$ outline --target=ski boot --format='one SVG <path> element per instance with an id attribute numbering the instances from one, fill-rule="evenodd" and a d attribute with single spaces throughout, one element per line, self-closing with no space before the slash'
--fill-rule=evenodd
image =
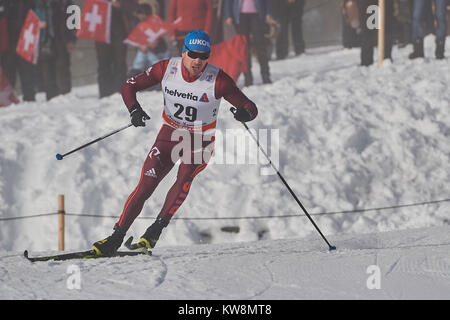
<path id="1" fill-rule="evenodd" d="M 435 55 L 436 59 L 440 60 L 444 59 L 445 45 L 445 41 L 437 41 L 436 44 Z"/>
<path id="2" fill-rule="evenodd" d="M 409 55 L 409 59 L 424 58 L 424 44 L 423 39 L 416 39 L 413 43 L 413 52 Z"/>
<path id="3" fill-rule="evenodd" d="M 145 243 L 146 249 L 150 249 L 154 248 L 160 236 L 163 229 L 164 228 L 168 225 L 168 222 L 161 218 L 157 218 L 155 222 L 151 225 L 141 237 L 138 241 Z"/>
<path id="4" fill-rule="evenodd" d="M 122 243 L 125 236 L 126 232 L 122 231 L 119 227 L 116 227 L 116 228 L 112 235 L 102 240 L 98 241 L 93 244 L 92 249 L 93 250 L 95 251 L 97 255 L 103 255 L 105 256 L 112 255 L 118 250 Z"/>

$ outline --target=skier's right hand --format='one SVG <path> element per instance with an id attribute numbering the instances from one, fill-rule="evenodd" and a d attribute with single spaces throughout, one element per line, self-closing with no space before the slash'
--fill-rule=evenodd
<path id="1" fill-rule="evenodd" d="M 145 126 L 145 121 L 150 119 L 150 118 L 137 102 L 136 104 L 131 107 L 130 110 L 131 123 L 136 127 L 141 126 Z"/>

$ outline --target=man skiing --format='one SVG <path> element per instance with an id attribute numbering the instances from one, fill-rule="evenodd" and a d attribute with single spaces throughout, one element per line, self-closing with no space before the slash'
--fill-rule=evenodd
<path id="1" fill-rule="evenodd" d="M 181 57 L 176 57 L 156 63 L 146 71 L 128 80 L 121 88 L 122 97 L 130 113 L 132 124 L 136 127 L 145 126 L 145 119 L 151 119 L 142 108 L 136 98 L 137 92 L 161 83 L 164 99 L 163 124 L 150 151 L 144 162 L 139 183 L 127 200 L 120 218 L 114 226 L 114 233 L 105 239 L 95 242 L 92 248 L 98 255 L 113 255 L 121 245 L 127 231 L 142 209 L 145 202 L 152 194 L 161 180 L 165 177 L 179 159 L 181 159 L 176 180 L 168 192 L 163 206 L 155 221 L 140 238 L 139 243 L 145 243 L 146 248 L 154 248 L 163 230 L 169 223 L 174 214 L 187 197 L 192 183 L 196 175 L 206 167 L 209 157 L 204 155 L 204 151 L 212 149 L 214 142 L 214 130 L 222 96 L 235 107 L 234 118 L 242 122 L 252 121 L 258 114 L 257 106 L 243 94 L 232 79 L 220 68 L 208 63 L 211 46 L 210 38 L 205 31 L 195 30 L 186 35 Z M 191 137 L 193 142 L 198 135 L 202 136 L 200 150 L 189 142 L 189 148 L 185 148 L 180 152 L 173 152 L 182 141 L 182 135 L 176 134 L 180 129 Z M 189 161 L 185 159 L 198 159 L 199 150 L 201 161 Z"/>

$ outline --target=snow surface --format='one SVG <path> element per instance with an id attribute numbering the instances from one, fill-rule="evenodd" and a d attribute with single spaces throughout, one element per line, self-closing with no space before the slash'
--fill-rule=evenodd
<path id="1" fill-rule="evenodd" d="M 450 202 L 397 209 L 312 216 L 321 229 L 339 251 L 327 254 L 326 246 L 276 175 L 261 175 L 263 158 L 256 164 L 211 164 L 195 179 L 189 196 L 175 216 L 185 218 L 208 218 L 297 215 L 291 218 L 215 220 L 173 220 L 162 236 L 152 258 L 144 257 L 79 262 L 84 284 L 81 291 L 68 291 L 65 285 L 67 263 L 55 262 L 37 263 L 31 266 L 19 254 L 26 248 L 35 256 L 57 249 L 57 216 L 0 221 L 0 299 L 67 298 L 216 298 L 220 299 L 383 298 L 449 298 L 449 244 Z M 248 87 L 242 90 L 259 106 L 259 117 L 248 125 L 255 129 L 278 130 L 279 166 L 281 172 L 310 213 L 332 212 L 412 203 L 450 198 L 450 68 L 448 60 L 438 61 L 432 58 L 409 61 L 407 56 L 411 49 L 393 49 L 394 63 L 385 62 L 383 66 L 359 67 L 359 49 L 343 50 L 338 46 L 310 50 L 303 56 L 270 62 L 273 84 Z M 127 198 L 138 182 L 142 164 L 161 125 L 162 95 L 156 91 L 139 93 L 138 99 L 152 118 L 145 128 L 130 128 L 59 161 L 55 159 L 55 153 L 63 153 L 127 124 L 129 117 L 119 94 L 98 100 L 97 85 L 75 88 L 72 93 L 47 101 L 39 93 L 37 102 L 0 108 L 0 218 L 56 212 L 58 193 L 66 196 L 66 212 L 118 217 Z M 85 250 L 94 242 L 110 234 L 116 218 L 66 216 L 66 250 Z M 140 236 L 158 213 L 176 174 L 174 168 L 146 204 L 141 215 L 150 219 L 137 219 L 127 234 Z M 218 123 L 219 132 L 242 128 L 228 111 L 231 105 L 223 100 Z M 377 264 L 382 270 L 382 290 L 368 290 L 366 267 Z M 434 57 L 434 36 L 426 37 L 426 56 Z M 239 233 L 222 232 L 221 227 L 240 227 Z M 254 73 L 260 84 L 258 65 L 254 63 Z M 141 271 L 130 277 L 127 270 Z M 216 146 L 216 156 L 222 154 Z"/>
<path id="2" fill-rule="evenodd" d="M 450 226 L 359 235 L 338 235 L 333 238 L 339 250 L 329 253 L 318 238 L 300 239 L 268 240 L 247 242 L 186 246 L 173 246 L 154 251 L 154 257 L 145 256 L 57 262 L 37 262 L 33 264 L 18 255 L 0 257 L 0 299 L 176 299 L 191 300 L 218 299 L 222 300 L 330 299 L 450 299 Z M 372 270 L 373 266 L 379 267 L 379 286 L 375 286 L 371 279 L 375 274 Z M 74 267 L 79 277 L 79 287 L 74 287 Z"/>

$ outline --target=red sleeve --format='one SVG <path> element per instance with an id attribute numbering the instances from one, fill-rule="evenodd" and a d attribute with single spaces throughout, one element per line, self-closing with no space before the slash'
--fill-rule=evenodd
<path id="1" fill-rule="evenodd" d="M 242 107 L 246 109 L 249 113 L 253 119 L 257 117 L 258 111 L 256 104 L 247 97 L 236 85 L 233 79 L 222 70 L 220 70 L 217 77 L 216 82 L 215 91 L 216 99 L 223 97 L 231 104 L 236 107 Z"/>
<path id="2" fill-rule="evenodd" d="M 128 109 L 129 109 L 138 102 L 136 96 L 137 92 L 148 88 L 153 86 L 161 82 L 165 73 L 169 60 L 164 60 L 155 64 L 150 68 L 146 71 L 139 74 L 129 79 L 122 85 L 121 90 L 121 94 L 124 102 Z"/>
<path id="3" fill-rule="evenodd" d="M 168 22 L 172 23 L 176 20 L 177 16 L 176 17 L 177 5 L 177 1 L 175 0 L 171 0 L 168 14 Z"/>

